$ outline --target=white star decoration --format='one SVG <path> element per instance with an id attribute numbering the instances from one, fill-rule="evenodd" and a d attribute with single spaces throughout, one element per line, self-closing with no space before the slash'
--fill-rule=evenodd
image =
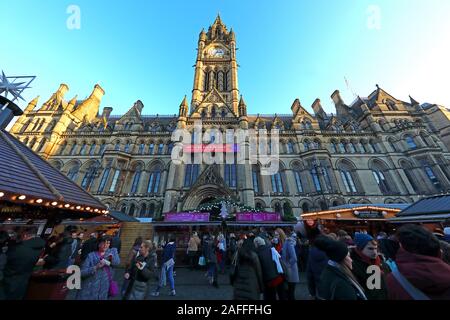
<path id="1" fill-rule="evenodd" d="M 4 93 L 5 98 L 7 98 L 9 93 L 14 97 L 12 101 L 19 99 L 25 100 L 21 95 L 24 89 L 30 88 L 29 86 L 36 76 L 15 76 L 9 77 L 5 76 L 3 70 L 1 75 L 0 73 L 0 94 Z M 25 79 L 30 80 L 27 82 L 15 82 L 20 79 Z"/>

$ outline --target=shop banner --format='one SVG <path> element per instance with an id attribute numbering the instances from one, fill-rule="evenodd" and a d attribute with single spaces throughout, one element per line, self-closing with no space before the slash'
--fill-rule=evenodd
<path id="1" fill-rule="evenodd" d="M 209 222 L 210 213 L 185 213 L 181 212 L 183 213 L 166 213 L 165 216 L 164 221 L 169 222 Z"/>
<path id="2" fill-rule="evenodd" d="M 236 216 L 236 221 L 243 222 L 277 222 L 281 221 L 281 215 L 278 213 L 272 213 L 260 212 L 256 213 L 250 212 L 243 212 L 241 213 L 237 213 Z"/>

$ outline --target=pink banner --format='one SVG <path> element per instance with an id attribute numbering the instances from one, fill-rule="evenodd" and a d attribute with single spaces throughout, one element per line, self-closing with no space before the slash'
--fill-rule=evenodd
<path id="1" fill-rule="evenodd" d="M 256 213 L 250 212 L 243 212 L 241 213 L 237 213 L 236 216 L 236 221 L 245 222 L 276 222 L 281 221 L 281 215 L 278 213 L 270 213 L 260 212 Z"/>
<path id="2" fill-rule="evenodd" d="M 208 222 L 209 220 L 210 214 L 208 213 L 166 213 L 165 216 L 164 221 L 169 222 Z"/>

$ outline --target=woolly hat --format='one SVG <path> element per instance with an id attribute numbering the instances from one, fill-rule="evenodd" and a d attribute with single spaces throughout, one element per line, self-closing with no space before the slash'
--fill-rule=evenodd
<path id="1" fill-rule="evenodd" d="M 371 241 L 374 240 L 373 237 L 367 234 L 361 233 L 355 233 L 354 242 L 357 248 L 360 250 L 364 249 L 367 244 Z"/>
<path id="2" fill-rule="evenodd" d="M 326 236 L 323 235 L 316 238 L 315 242 L 315 246 L 319 249 L 325 252 L 329 259 L 338 263 L 342 262 L 348 254 L 348 248 L 346 244 L 340 241 L 336 241 Z"/>

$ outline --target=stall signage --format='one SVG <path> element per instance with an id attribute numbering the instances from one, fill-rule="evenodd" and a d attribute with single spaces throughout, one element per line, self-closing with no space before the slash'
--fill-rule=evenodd
<path id="1" fill-rule="evenodd" d="M 355 211 L 353 212 L 355 216 L 361 219 L 376 219 L 383 218 L 383 216 L 381 212 L 375 211 Z"/>
<path id="2" fill-rule="evenodd" d="M 278 213 L 264 213 L 260 212 L 256 213 L 248 212 L 243 212 L 241 213 L 237 213 L 236 216 L 236 221 L 245 222 L 243 221 L 250 222 L 276 222 L 281 221 L 281 215 Z"/>
<path id="3" fill-rule="evenodd" d="M 164 221 L 169 222 L 208 222 L 210 217 L 210 213 L 167 213 L 166 212 Z"/>

